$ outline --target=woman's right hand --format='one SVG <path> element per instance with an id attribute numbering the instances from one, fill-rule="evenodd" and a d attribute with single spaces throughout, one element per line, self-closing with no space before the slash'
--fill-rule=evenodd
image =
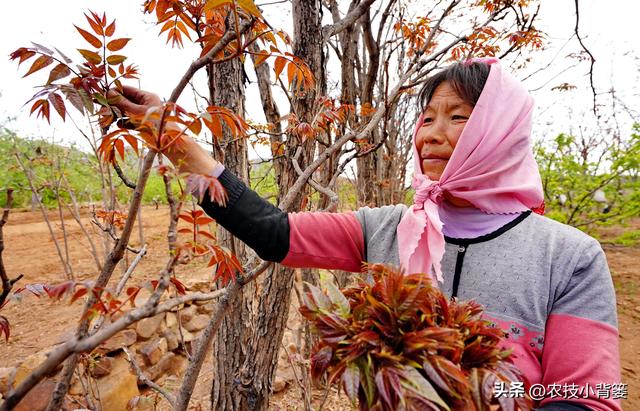
<path id="1" fill-rule="evenodd" d="M 208 175 L 212 172 L 215 167 L 219 163 L 214 159 L 196 142 L 186 134 L 183 134 L 174 145 L 163 153 L 182 173 L 192 173 Z M 109 97 L 112 105 L 121 110 L 125 115 L 130 116 L 132 121 L 136 126 L 136 119 L 141 119 L 148 113 L 150 109 L 162 107 L 162 102 L 158 95 L 153 93 L 129 86 L 124 86 L 122 93 L 111 91 Z M 164 127 L 181 128 L 176 124 L 168 124 Z"/>
<path id="2" fill-rule="evenodd" d="M 113 90 L 109 92 L 109 97 L 112 105 L 121 110 L 124 114 L 134 118 L 141 118 L 152 108 L 162 108 L 162 102 L 158 95 L 153 93 L 129 86 L 123 86 L 123 92 L 119 93 Z"/>

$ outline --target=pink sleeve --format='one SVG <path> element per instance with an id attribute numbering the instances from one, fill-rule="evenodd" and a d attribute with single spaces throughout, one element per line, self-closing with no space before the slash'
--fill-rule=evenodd
<path id="1" fill-rule="evenodd" d="M 578 403 L 599 411 L 621 410 L 619 393 L 616 388 L 620 386 L 620 372 L 617 328 L 602 322 L 565 314 L 552 314 L 547 318 L 544 347 L 542 358 L 542 385 L 548 389 L 553 385 L 559 389 L 561 398 L 547 398 L 540 403 L 541 405 L 555 401 L 569 401 Z"/>
<path id="2" fill-rule="evenodd" d="M 364 239 L 360 223 L 353 212 L 340 213 L 316 212 L 288 213 L 290 230 L 289 239 L 289 251 L 281 264 L 291 267 L 335 269 L 356 272 L 360 272 L 364 258 Z"/>

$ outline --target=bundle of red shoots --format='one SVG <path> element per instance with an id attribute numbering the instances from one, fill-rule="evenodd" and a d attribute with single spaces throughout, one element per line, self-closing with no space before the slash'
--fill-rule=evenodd
<path id="1" fill-rule="evenodd" d="M 521 373 L 510 361 L 510 351 L 502 348 L 500 343 L 507 337 L 504 332 L 483 319 L 481 306 L 472 300 L 464 302 L 448 298 L 436 287 L 432 286 L 431 277 L 425 274 L 404 274 L 399 270 L 380 264 L 366 266 L 370 277 L 340 291 L 330 280 L 321 281 L 321 288 L 308 284 L 300 312 L 310 323 L 317 340 L 312 349 L 311 374 L 316 383 L 325 382 L 341 386 L 353 404 L 358 403 L 361 410 L 529 410 L 532 402 L 526 397 L 494 394 L 497 385 L 510 387 L 512 383 L 523 384 Z"/>

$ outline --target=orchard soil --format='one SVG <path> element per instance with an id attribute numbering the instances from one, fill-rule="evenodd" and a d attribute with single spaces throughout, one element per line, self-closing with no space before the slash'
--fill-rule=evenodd
<path id="1" fill-rule="evenodd" d="M 640 410 L 640 267 L 640 245 L 630 246 L 613 245 L 612 240 L 626 230 L 640 230 L 640 219 L 631 222 L 628 227 L 610 227 L 599 232 L 601 241 L 608 259 L 617 293 L 622 373 L 623 382 L 628 384 L 628 398 L 622 402 L 624 410 Z M 0 341 L 0 367 L 14 366 L 29 355 L 65 340 L 74 330 L 82 305 L 81 301 L 70 305 L 63 302 L 53 302 L 26 294 L 21 302 L 12 301 L 1 313 L 11 321 L 11 336 L 8 342 Z M 10 214 L 9 221 L 4 230 L 5 248 L 3 256 L 9 277 L 25 274 L 18 286 L 35 283 L 58 283 L 66 278 L 44 220 L 39 212 L 15 210 Z M 130 283 L 134 285 L 156 277 L 167 258 L 166 233 L 168 222 L 168 209 L 161 206 L 159 210 L 149 206 L 143 209 L 143 223 L 145 240 L 149 246 L 149 252 L 139 265 Z M 79 281 L 95 277 L 96 267 L 84 237 L 74 220 L 69 216 L 65 221 L 69 236 L 70 252 L 75 275 Z M 292 376 L 292 370 L 283 349 L 278 367 L 291 377 L 285 389 L 272 397 L 271 409 L 278 410 L 304 409 L 301 402 L 302 392 Z M 193 409 L 209 409 L 208 395 L 212 376 L 205 365 L 192 400 Z M 193 264 L 177 268 L 178 276 L 185 284 L 191 279 L 206 279 L 210 276 L 205 263 Z M 295 333 L 299 320 L 296 307 L 292 307 L 283 346 L 296 349 Z M 331 390 L 323 409 L 328 410 L 346 409 L 348 405 L 344 395 Z M 323 401 L 324 390 L 313 390 L 312 396 L 315 409 Z M 56 213 L 51 212 L 50 219 L 59 230 L 59 221 Z M 139 246 L 138 232 L 136 228 L 132 236 L 134 247 Z M 86 226 L 91 228 L 88 209 L 84 209 Z M 119 269 L 114 273 L 113 282 L 117 281 L 123 272 Z M 101 251 L 101 244 L 97 243 L 97 247 Z"/>

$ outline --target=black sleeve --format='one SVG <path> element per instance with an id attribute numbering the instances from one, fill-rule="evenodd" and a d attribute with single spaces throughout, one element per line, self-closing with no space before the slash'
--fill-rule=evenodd
<path id="1" fill-rule="evenodd" d="M 536 408 L 535 411 L 592 411 L 592 409 L 588 407 L 581 404 L 574 403 L 566 401 L 558 401 L 556 402 L 550 403 L 540 408 Z"/>
<path id="2" fill-rule="evenodd" d="M 220 206 L 210 200 L 209 196 L 206 192 L 200 205 L 204 211 L 232 234 L 248 245 L 264 260 L 278 262 L 282 261 L 286 256 L 289 250 L 289 225 L 287 214 L 262 198 L 255 192 L 248 187 L 232 173 L 225 169 L 218 178 L 227 191 L 228 195 L 228 201 L 226 207 Z"/>

